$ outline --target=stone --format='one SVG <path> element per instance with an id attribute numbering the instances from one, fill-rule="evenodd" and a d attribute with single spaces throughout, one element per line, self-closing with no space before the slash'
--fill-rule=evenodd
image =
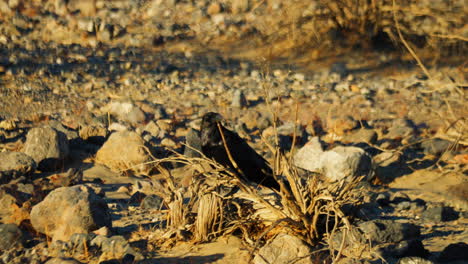
<path id="1" fill-rule="evenodd" d="M 235 1 L 231 1 L 231 5 L 232 13 L 237 14 L 243 13 L 248 11 L 250 7 L 250 1 L 248 0 L 233 0 Z"/>
<path id="2" fill-rule="evenodd" d="M 105 128 L 106 127 L 89 125 L 90 126 L 84 126 L 80 128 L 79 133 L 80 138 L 94 144 L 102 145 L 105 141 L 106 138 L 108 134 L 108 130 Z"/>
<path id="3" fill-rule="evenodd" d="M 49 177 L 50 181 L 57 187 L 65 187 L 79 184 L 83 182 L 83 173 L 81 170 L 74 168 L 69 168 L 66 173 L 61 173 L 55 174 Z"/>
<path id="4" fill-rule="evenodd" d="M 450 221 L 458 219 L 458 215 L 456 211 L 453 210 L 453 208 L 444 206 L 438 206 L 440 207 L 435 207 L 426 209 L 422 214 L 422 219 L 433 222 Z"/>
<path id="5" fill-rule="evenodd" d="M 2 129 L 8 131 L 17 129 L 17 125 L 15 121 L 13 120 L 3 120 L 1 121 L 0 122 L 0 129 Z"/>
<path id="6" fill-rule="evenodd" d="M 422 244 L 421 240 L 417 239 L 413 239 L 415 240 L 408 240 L 402 241 L 395 245 L 392 245 L 384 250 L 385 254 L 392 257 L 400 257 L 398 258 L 407 257 L 419 257 L 426 258 L 430 255 L 429 251 L 425 249 L 423 244 Z"/>
<path id="7" fill-rule="evenodd" d="M 400 139 L 408 137 L 411 137 L 415 132 L 414 126 L 410 120 L 402 119 L 396 119 L 388 130 L 387 134 L 385 136 L 386 138 L 395 139 Z"/>
<path id="8" fill-rule="evenodd" d="M 401 259 L 396 263 L 399 264 L 434 264 L 434 262 L 425 259 L 420 257 L 405 257 Z"/>
<path id="9" fill-rule="evenodd" d="M 61 16 L 63 16 L 67 14 L 68 13 L 67 6 L 67 0 L 55 0 L 54 3 L 55 13 Z"/>
<path id="10" fill-rule="evenodd" d="M 362 142 L 367 143 L 375 144 L 377 140 L 378 136 L 376 131 L 372 129 L 367 129 L 363 128 L 356 131 L 355 131 L 348 135 L 345 135 L 342 140 L 343 142 L 358 143 Z"/>
<path id="11" fill-rule="evenodd" d="M 376 178 L 383 183 L 387 184 L 391 182 L 400 175 L 404 174 L 405 170 L 405 164 L 401 157 L 401 154 L 397 153 L 387 152 L 383 152 L 378 154 L 373 157 L 373 163 L 376 164 L 375 173 Z"/>
<path id="12" fill-rule="evenodd" d="M 17 225 L 13 224 L 0 224 L 0 252 L 2 251 L 6 251 L 16 247 L 22 246 L 23 240 L 23 235 L 21 230 Z"/>
<path id="13" fill-rule="evenodd" d="M 80 264 L 82 263 L 72 258 L 63 258 L 55 257 L 57 258 L 52 258 L 48 260 L 45 264 Z"/>
<path id="14" fill-rule="evenodd" d="M 145 174 L 149 173 L 152 169 L 152 165 L 147 163 L 152 160 L 151 156 L 145 142 L 137 133 L 129 131 L 113 132 L 108 139 L 98 151 L 95 158 L 96 163 L 102 164 L 114 171 L 120 172 L 125 171 L 132 171 L 136 173 Z"/>
<path id="15" fill-rule="evenodd" d="M 19 206 L 18 205 L 18 200 L 11 191 L 11 190 L 6 189 L 2 188 L 0 190 L 0 222 L 3 223 L 14 223 L 14 219 L 12 219 L 14 215 L 15 211 L 14 208 Z"/>
<path id="16" fill-rule="evenodd" d="M 207 13 L 210 15 L 214 15 L 220 13 L 222 10 L 221 4 L 216 2 L 214 2 L 209 5 L 207 9 Z"/>
<path id="17" fill-rule="evenodd" d="M 312 252 L 311 248 L 307 245 L 301 240 L 297 237 L 287 234 L 282 233 L 278 235 L 268 243 L 260 249 L 253 259 L 253 264 L 272 264 L 291 263 L 310 264 L 314 263 L 311 258 Z"/>
<path id="18" fill-rule="evenodd" d="M 72 235 L 67 243 L 70 250 L 76 254 L 76 253 L 81 254 L 85 254 L 86 250 L 88 250 L 88 249 L 90 245 L 90 241 L 96 236 L 94 233 L 86 234 L 78 233 L 76 233 Z"/>
<path id="19" fill-rule="evenodd" d="M 79 11 L 81 15 L 87 17 L 92 16 L 96 14 L 96 0 L 70 0 L 72 1 L 67 1 L 68 3 L 67 7 L 70 12 L 74 12 Z"/>
<path id="20" fill-rule="evenodd" d="M 363 149 L 356 147 L 352 147 L 338 146 L 324 153 L 321 157 L 322 169 L 326 177 L 332 181 L 336 181 L 344 179 L 351 180 L 357 177 L 364 176 L 368 179 L 371 175 L 372 161 L 370 157 Z"/>
<path id="21" fill-rule="evenodd" d="M 137 106 L 130 102 L 112 102 L 107 105 L 101 108 L 101 111 L 105 113 L 107 112 L 117 117 L 121 121 L 128 122 L 131 124 L 136 124 L 144 122 L 146 120 L 146 116 L 144 112 Z"/>
<path id="22" fill-rule="evenodd" d="M 152 194 L 150 195 L 149 195 L 144 198 L 143 199 L 140 205 L 143 209 L 152 209 L 157 210 L 161 209 L 161 207 L 163 200 L 161 197 L 153 194 Z"/>
<path id="23" fill-rule="evenodd" d="M 318 137 L 313 137 L 308 143 L 298 150 L 294 157 L 294 164 L 298 167 L 310 171 L 320 171 L 322 168 L 321 159 L 319 158 L 324 152 L 323 144 Z"/>
<path id="24" fill-rule="evenodd" d="M 46 127 L 32 128 L 27 134 L 23 152 L 33 158 L 37 165 L 39 170 L 44 171 L 52 171 L 62 167 L 65 160 L 69 154 L 69 146 L 67 138 L 65 134 L 56 130 L 49 126 L 44 126 Z"/>
<path id="25" fill-rule="evenodd" d="M 417 238 L 420 234 L 420 227 L 413 224 L 407 223 L 400 223 L 389 220 L 372 220 L 374 221 L 369 221 L 358 224 L 360 229 L 371 243 L 375 244 L 390 243 L 395 243 L 404 240 L 413 238 Z"/>
<path id="26" fill-rule="evenodd" d="M 151 136 L 155 137 L 159 137 L 161 132 L 161 130 L 157 124 L 152 120 L 153 121 L 148 122 L 148 124 L 144 127 L 143 131 L 144 131 L 148 132 Z"/>
<path id="27" fill-rule="evenodd" d="M 248 102 L 242 90 L 236 89 L 238 90 L 235 90 L 232 98 L 231 105 L 233 107 L 239 108 L 243 108 L 248 106 Z"/>
<path id="28" fill-rule="evenodd" d="M 29 156 L 23 153 L 19 152 L 13 152 L 8 151 L 4 152 L 0 152 L 0 184 L 8 182 L 13 179 L 23 175 L 27 176 L 34 172 L 37 166 L 35 161 Z"/>
<path id="29" fill-rule="evenodd" d="M 438 261 L 442 262 L 457 261 L 464 261 L 468 260 L 468 244 L 467 244 L 463 242 L 458 242 L 460 243 L 454 243 L 447 246 L 440 254 Z"/>
<path id="30" fill-rule="evenodd" d="M 294 157 L 294 164 L 298 167 L 309 171 L 321 173 L 327 178 L 332 181 L 336 181 L 345 179 L 350 180 L 360 176 L 371 176 L 372 161 L 370 157 L 363 149 L 356 147 L 339 146 L 327 151 L 323 151 L 321 144 L 317 138 L 313 139 L 298 151 Z"/>
<path id="31" fill-rule="evenodd" d="M 44 200 L 33 207 L 30 216 L 32 225 L 36 231 L 48 235 L 54 240 L 68 241 L 71 236 L 76 233 L 82 233 L 86 234 L 91 232 L 104 226 L 111 227 L 112 223 L 110 213 L 106 203 L 102 198 L 95 194 L 93 190 L 82 185 L 78 185 L 71 187 L 63 187 L 55 189 L 46 196 Z"/>
<path id="32" fill-rule="evenodd" d="M 440 155 L 449 149 L 449 148 L 452 144 L 453 143 L 447 140 L 436 138 L 427 141 L 425 141 L 421 143 L 421 147 L 423 148 L 424 153 L 436 156 Z"/>
<path id="33" fill-rule="evenodd" d="M 192 128 L 187 132 L 185 139 L 186 137 L 186 145 L 184 149 L 184 154 L 186 157 L 193 158 L 197 158 L 202 156 L 201 143 L 200 135 L 199 131 Z"/>
<path id="34" fill-rule="evenodd" d="M 117 259 L 117 260 L 122 259 L 127 255 L 133 255 L 136 260 L 142 260 L 143 256 L 132 248 L 125 238 L 122 236 L 113 236 L 109 238 L 102 236 L 97 236 L 91 241 L 90 245 L 99 247 L 101 249 L 102 253 L 99 259 L 99 264 L 103 261 Z"/>

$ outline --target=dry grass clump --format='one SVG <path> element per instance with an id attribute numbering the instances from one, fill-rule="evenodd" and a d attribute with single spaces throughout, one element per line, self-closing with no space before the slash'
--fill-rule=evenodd
<path id="1" fill-rule="evenodd" d="M 386 45 L 385 40 L 400 44 L 401 38 L 398 30 L 412 46 L 440 52 L 432 55 L 457 55 L 464 54 L 468 48 L 467 41 L 466 13 L 463 1 L 427 1 L 413 0 L 407 1 L 385 0 L 380 1 L 370 0 L 328 0 L 306 1 L 295 0 L 291 1 L 256 1 L 255 9 L 254 31 L 256 36 L 261 36 L 263 44 L 270 44 L 276 54 L 288 51 L 295 51 L 299 54 L 313 47 L 323 51 L 332 49 L 335 53 L 338 46 L 353 47 L 357 45 L 364 47 L 375 44 L 380 45 Z"/>
<path id="2" fill-rule="evenodd" d="M 349 219 L 341 209 L 344 204 L 359 203 L 358 195 L 352 191 L 358 180 L 351 182 L 342 182 L 327 184 L 318 180 L 318 175 L 311 175 L 307 178 L 301 178 L 289 159 L 277 150 L 275 166 L 278 175 L 283 175 L 290 184 L 286 185 L 282 180 L 280 193 L 258 189 L 215 162 L 206 158 L 190 158 L 177 154 L 175 156 L 157 161 L 158 167 L 165 177 L 168 188 L 164 196 L 167 207 L 167 222 L 163 229 L 158 231 L 163 233 L 151 242 L 157 244 L 171 246 L 180 241 L 187 241 L 192 243 L 207 242 L 221 236 L 232 234 L 241 236 L 244 242 L 251 247 L 252 252 L 269 239 L 282 232 L 294 234 L 307 243 L 314 246 L 327 241 L 339 228 L 352 229 Z M 191 185 L 186 188 L 179 187 L 170 171 L 162 167 L 165 162 L 173 162 L 185 164 L 195 168 Z"/>

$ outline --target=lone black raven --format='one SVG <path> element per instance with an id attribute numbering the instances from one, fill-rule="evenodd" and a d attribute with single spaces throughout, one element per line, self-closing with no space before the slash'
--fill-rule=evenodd
<path id="1" fill-rule="evenodd" d="M 232 169 L 239 177 L 245 176 L 248 180 L 256 183 L 279 191 L 280 186 L 273 176 L 272 170 L 268 164 L 268 162 L 253 149 L 240 137 L 234 132 L 229 130 L 221 125 L 222 117 L 220 114 L 209 112 L 202 117 L 201 130 L 201 147 L 203 154 L 209 158 L 213 158 L 217 162 L 222 165 Z M 232 159 L 238 167 L 233 165 L 226 149 L 224 142 L 225 142 Z"/>

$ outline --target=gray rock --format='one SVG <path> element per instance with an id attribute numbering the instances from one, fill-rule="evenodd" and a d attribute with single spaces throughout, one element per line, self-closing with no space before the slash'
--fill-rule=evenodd
<path id="1" fill-rule="evenodd" d="M 100 261 L 114 259 L 123 259 L 127 255 L 133 255 L 135 258 L 135 260 L 139 260 L 144 259 L 142 255 L 133 249 L 123 236 L 113 236 L 109 238 L 102 236 L 98 236 L 91 241 L 91 246 L 95 246 L 99 247 L 103 254 L 100 257 Z"/>
<path id="2" fill-rule="evenodd" d="M 101 112 L 108 112 L 116 117 L 120 120 L 132 124 L 136 124 L 144 122 L 146 119 L 145 113 L 137 106 L 130 102 L 112 102 L 105 106 L 101 108 Z"/>
<path id="3" fill-rule="evenodd" d="M 401 259 L 396 263 L 399 264 L 434 264 L 434 262 L 425 259 L 420 257 L 405 257 Z"/>
<path id="4" fill-rule="evenodd" d="M 65 134 L 56 130 L 52 127 L 46 126 L 47 127 L 33 128 L 28 132 L 24 148 L 24 153 L 32 157 L 38 166 L 38 169 L 42 171 L 48 171 L 55 170 L 63 166 L 63 162 L 69 153 L 69 147 L 67 138 Z"/>
<path id="5" fill-rule="evenodd" d="M 153 194 L 152 194 L 150 195 L 149 195 L 144 198 L 143 199 L 140 205 L 143 209 L 161 209 L 161 207 L 163 200 L 161 197 Z"/>
<path id="6" fill-rule="evenodd" d="M 23 153 L 19 152 L 11 152 L 8 151 L 4 152 L 0 152 L 0 183 L 6 183 L 13 179 L 23 175 L 28 175 L 35 171 L 36 167 L 36 162 L 29 156 Z"/>
<path id="7" fill-rule="evenodd" d="M 385 137 L 393 139 L 399 139 L 403 138 L 410 137 L 415 133 L 415 130 L 410 120 L 400 119 L 396 119 L 393 123 L 391 127 L 389 129 Z"/>
<path id="8" fill-rule="evenodd" d="M 303 241 L 296 237 L 288 234 L 280 234 L 277 236 L 267 244 L 261 248 L 255 256 L 253 262 L 255 264 L 265 264 L 267 263 L 272 264 L 291 263 L 310 264 L 314 263 L 311 258 L 312 252 L 311 248 L 304 243 Z"/>
<path id="9" fill-rule="evenodd" d="M 0 251 L 6 251 L 10 249 L 15 247 L 22 246 L 23 240 L 23 235 L 21 229 L 19 229 L 19 227 L 14 224 L 0 224 Z"/>
<path id="10" fill-rule="evenodd" d="M 372 162 L 370 157 L 363 149 L 356 147 L 351 147 L 339 146 L 327 151 L 323 151 L 322 145 L 317 138 L 314 138 L 297 152 L 294 158 L 294 164 L 303 169 L 315 172 L 321 173 L 330 180 L 335 181 L 345 179 L 350 180 L 356 177 L 363 176 L 370 176 L 371 172 Z"/>
<path id="11" fill-rule="evenodd" d="M 368 239 L 374 244 L 391 243 L 395 243 L 404 240 L 418 237 L 420 234 L 420 229 L 418 226 L 408 223 L 400 223 L 389 220 L 374 220 L 361 223 L 358 225 L 361 230 Z"/>
<path id="12" fill-rule="evenodd" d="M 321 157 L 322 166 L 325 176 L 329 179 L 335 181 L 344 179 L 351 180 L 357 177 L 364 176 L 369 177 L 371 173 L 372 161 L 370 157 L 363 149 L 356 147 L 351 147 L 339 146 L 325 152 Z"/>
<path id="13" fill-rule="evenodd" d="M 440 155 L 449 149 L 449 148 L 452 144 L 450 141 L 442 139 L 435 138 L 430 140 L 422 142 L 421 146 L 426 154 L 435 155 Z"/>
<path id="14" fill-rule="evenodd" d="M 97 235 L 90 233 L 91 234 L 86 234 L 74 233 L 70 238 L 68 242 L 68 247 L 72 252 L 76 254 L 80 254 L 85 253 L 86 250 L 88 250 L 91 241 Z"/>
<path id="15" fill-rule="evenodd" d="M 308 143 L 298 150 L 294 157 L 294 163 L 296 166 L 309 171 L 322 171 L 322 165 L 321 161 L 320 156 L 323 155 L 324 151 L 323 145 L 319 138 L 320 137 L 313 137 Z"/>
<path id="16" fill-rule="evenodd" d="M 50 120 L 48 123 L 49 126 L 60 132 L 64 133 L 67 137 L 68 140 L 72 140 L 77 138 L 79 137 L 78 132 L 69 129 L 65 127 L 58 121 L 54 120 Z"/>
<path id="17" fill-rule="evenodd" d="M 239 108 L 247 107 L 248 106 L 248 102 L 242 90 L 237 89 L 237 90 L 234 91 L 233 97 L 231 102 L 231 106 Z"/>
<path id="18" fill-rule="evenodd" d="M 186 145 L 184 151 L 184 155 L 192 158 L 201 157 L 201 141 L 199 131 L 191 128 L 187 133 L 186 138 Z"/>
<path id="19" fill-rule="evenodd" d="M 422 213 L 422 218 L 427 221 L 436 222 L 446 221 L 450 221 L 458 219 L 458 214 L 450 207 L 441 206 L 437 207 L 429 208 Z"/>
<path id="20" fill-rule="evenodd" d="M 442 262 L 457 261 L 464 261 L 468 260 L 468 244 L 467 244 L 463 242 L 458 242 L 460 243 L 454 243 L 447 246 L 441 253 L 438 259 L 438 261 Z"/>
<path id="21" fill-rule="evenodd" d="M 111 227 L 112 224 L 109 210 L 105 201 L 100 197 L 95 194 L 93 190 L 82 185 L 70 187 L 64 187 L 58 188 L 49 193 L 43 201 L 33 207 L 30 214 L 32 226 L 39 232 L 47 235 L 53 238 L 53 240 L 60 240 L 67 241 L 74 233 L 82 233 L 86 234 L 103 226 Z"/>

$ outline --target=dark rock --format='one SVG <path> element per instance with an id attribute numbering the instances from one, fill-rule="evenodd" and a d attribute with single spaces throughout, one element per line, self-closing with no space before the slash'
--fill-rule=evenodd
<path id="1" fill-rule="evenodd" d="M 140 204 L 147 195 L 146 194 L 139 191 L 136 191 L 136 192 L 132 194 L 129 200 L 129 203 L 132 204 Z"/>
<path id="2" fill-rule="evenodd" d="M 133 249 L 123 236 L 113 236 L 109 238 L 102 236 L 96 236 L 91 242 L 91 246 L 95 246 L 99 247 L 102 252 L 101 259 L 105 259 L 107 261 L 117 259 L 124 259 L 128 260 L 132 258 L 130 256 L 124 257 L 127 255 L 132 255 L 136 260 L 140 260 L 144 257 L 142 255 Z"/>
<path id="3" fill-rule="evenodd" d="M 460 243 L 456 243 L 448 245 L 441 253 L 438 259 L 438 261 L 443 262 L 456 261 L 460 260 L 463 261 L 467 261 L 468 259 L 468 244 L 467 244 L 463 242 L 458 242 Z"/>
<path id="4" fill-rule="evenodd" d="M 422 219 L 426 220 L 427 221 L 437 222 L 444 221 L 452 221 L 458 219 L 458 213 L 455 211 L 450 207 L 441 206 L 439 207 L 435 207 L 427 209 L 422 213 Z"/>
<path id="5" fill-rule="evenodd" d="M 140 206 L 144 209 L 160 209 L 162 204 L 163 200 L 162 198 L 156 195 L 152 194 L 153 195 L 149 195 L 143 199 Z"/>
<path id="6" fill-rule="evenodd" d="M 387 193 L 382 193 L 378 194 L 375 200 L 379 206 L 388 206 L 390 203 L 390 195 Z"/>
<path id="7" fill-rule="evenodd" d="M 407 223 L 400 223 L 389 220 L 374 220 L 361 223 L 358 226 L 372 243 L 378 244 L 385 243 L 395 243 L 400 241 L 409 239 L 414 238 L 420 235 L 420 227 L 413 224 Z"/>
<path id="8" fill-rule="evenodd" d="M 430 255 L 429 251 L 425 249 L 421 241 L 416 239 L 414 240 L 410 240 L 402 241 L 396 245 L 393 245 L 385 249 L 384 253 L 389 256 L 402 258 L 403 257 L 413 257 L 411 256 L 426 258 Z"/>
<path id="9" fill-rule="evenodd" d="M 14 224 L 0 224 L 0 251 L 6 251 L 12 248 L 19 246 L 21 246 L 23 242 L 23 235 L 21 229 L 19 229 L 19 227 Z"/>
<path id="10" fill-rule="evenodd" d="M 36 162 L 29 156 L 23 153 L 19 152 L 11 152 L 8 151 L 4 152 L 0 152 L 0 184 L 6 183 L 13 179 L 23 175 L 28 175 L 32 173 L 36 168 Z"/>
<path id="11" fill-rule="evenodd" d="M 186 138 L 186 145 L 184 151 L 184 155 L 190 158 L 194 158 L 201 157 L 202 150 L 201 149 L 201 141 L 199 131 L 198 131 L 194 129 L 190 129 L 187 133 Z"/>
<path id="12" fill-rule="evenodd" d="M 32 157 L 38 166 L 38 169 L 42 171 L 51 171 L 62 167 L 65 159 L 69 153 L 69 147 L 67 137 L 64 133 L 60 132 L 49 126 L 45 126 L 47 127 L 33 128 L 28 132 L 23 152 Z"/>
<path id="13" fill-rule="evenodd" d="M 435 156 L 440 155 L 444 152 L 448 150 L 452 143 L 450 141 L 442 139 L 436 138 L 427 141 L 421 142 L 421 146 L 426 154 L 435 155 Z"/>

